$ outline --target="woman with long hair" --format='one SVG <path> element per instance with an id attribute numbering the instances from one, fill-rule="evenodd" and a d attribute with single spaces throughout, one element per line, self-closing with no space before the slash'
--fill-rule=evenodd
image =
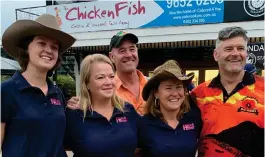
<path id="1" fill-rule="evenodd" d="M 168 157 L 194 157 L 197 149 L 197 140 L 198 140 L 201 128 L 201 121 L 200 112 L 196 106 L 190 101 L 187 86 L 194 77 L 194 73 L 184 76 L 177 62 L 173 60 L 169 60 L 154 70 L 154 74 L 148 81 L 143 90 L 142 96 L 146 103 L 146 113 L 143 118 L 139 121 L 138 126 L 139 145 L 142 150 L 143 156 L 154 157 L 159 157 L 163 156 Z"/>
<path id="2" fill-rule="evenodd" d="M 137 146 L 137 131 L 136 122 L 139 116 L 131 104 L 126 103 L 116 96 L 115 89 L 114 67 L 109 58 L 101 54 L 92 54 L 94 55 L 89 55 L 82 60 L 80 75 L 80 103 L 79 109 L 76 110 L 66 109 L 67 124 L 65 138 L 65 147 L 73 151 L 75 157 L 85 157 L 89 156 L 106 157 L 128 157 L 133 156 Z"/>

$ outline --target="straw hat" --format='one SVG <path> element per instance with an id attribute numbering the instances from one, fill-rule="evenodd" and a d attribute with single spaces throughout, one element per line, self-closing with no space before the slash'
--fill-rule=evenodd
<path id="1" fill-rule="evenodd" d="M 75 38 L 68 34 L 60 30 L 60 28 L 55 16 L 47 14 L 40 15 L 35 21 L 31 20 L 19 20 L 15 22 L 10 26 L 6 29 L 2 37 L 2 43 L 3 47 L 9 54 L 15 58 L 18 58 L 20 55 L 20 51 L 18 51 L 20 42 L 24 39 L 30 36 L 41 35 L 58 41 L 59 43 L 59 54 L 63 53 L 69 48 L 73 45 L 76 40 Z"/>
<path id="2" fill-rule="evenodd" d="M 164 80 L 177 78 L 179 80 L 183 81 L 184 85 L 185 85 L 189 84 L 194 77 L 194 73 L 190 73 L 186 76 L 183 74 L 181 69 L 178 64 L 175 60 L 169 60 L 162 65 L 157 67 L 154 71 L 153 75 L 148 81 L 144 87 L 142 92 L 142 96 L 145 101 L 148 99 L 150 92 L 160 84 L 160 82 Z"/>

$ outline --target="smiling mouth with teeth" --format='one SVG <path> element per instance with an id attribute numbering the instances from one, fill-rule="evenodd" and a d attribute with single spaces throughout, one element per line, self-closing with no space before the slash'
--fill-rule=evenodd
<path id="1" fill-rule="evenodd" d="M 124 61 L 124 63 L 129 63 L 134 61 L 129 60 L 131 61 Z"/>
<path id="2" fill-rule="evenodd" d="M 40 58 L 47 60 L 53 60 L 49 57 L 43 56 Z"/>
<path id="3" fill-rule="evenodd" d="M 176 102 L 180 100 L 178 99 L 172 99 L 174 100 L 169 100 L 169 102 Z"/>

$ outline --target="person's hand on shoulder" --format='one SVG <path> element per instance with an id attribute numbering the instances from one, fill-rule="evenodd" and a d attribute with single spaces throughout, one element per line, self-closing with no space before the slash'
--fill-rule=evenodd
<path id="1" fill-rule="evenodd" d="M 79 101 L 79 97 L 77 96 L 73 96 L 75 97 L 71 97 L 71 98 L 67 103 L 67 107 L 73 110 L 81 109 L 80 108 Z"/>

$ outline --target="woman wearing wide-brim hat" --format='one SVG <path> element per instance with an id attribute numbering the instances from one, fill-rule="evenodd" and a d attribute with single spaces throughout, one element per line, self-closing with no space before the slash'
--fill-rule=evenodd
<path id="1" fill-rule="evenodd" d="M 153 77 L 149 79 L 143 90 L 142 96 L 146 103 L 146 114 L 139 122 L 138 130 L 139 132 L 139 145 L 142 150 L 143 156 L 154 157 L 159 157 L 163 156 L 170 157 L 182 156 L 189 157 L 194 157 L 197 149 L 197 142 L 201 128 L 201 121 L 200 112 L 196 106 L 189 98 L 189 94 L 187 90 L 187 86 L 194 77 L 194 73 L 185 76 L 182 71 L 177 62 L 173 60 L 169 60 L 154 70 Z"/>
<path id="2" fill-rule="evenodd" d="M 5 157 L 64 157 L 66 154 L 63 148 L 63 141 L 65 126 L 64 99 L 60 90 L 52 84 L 48 77 L 52 72 L 60 63 L 62 54 L 74 44 L 75 38 L 61 31 L 55 17 L 44 13 L 35 20 L 18 20 L 6 29 L 2 37 L 2 44 L 7 53 L 19 62 L 21 70 L 16 72 L 10 79 L 1 83 L 1 133 L 2 155 Z"/>

